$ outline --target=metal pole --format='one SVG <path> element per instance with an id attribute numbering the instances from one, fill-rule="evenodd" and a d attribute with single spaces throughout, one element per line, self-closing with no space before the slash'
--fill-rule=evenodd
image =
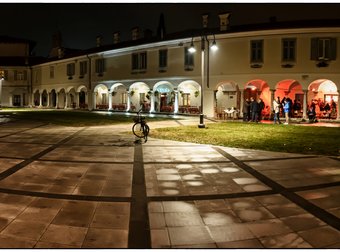
<path id="1" fill-rule="evenodd" d="M 205 77 L 204 75 L 205 75 L 205 40 L 204 42 L 205 37 L 202 37 L 201 42 L 201 79 L 202 77 L 201 84 L 201 99 L 200 116 L 200 122 L 198 126 L 198 128 L 205 128 L 204 119 L 203 108 L 204 104 L 203 97 L 203 93 Z"/>

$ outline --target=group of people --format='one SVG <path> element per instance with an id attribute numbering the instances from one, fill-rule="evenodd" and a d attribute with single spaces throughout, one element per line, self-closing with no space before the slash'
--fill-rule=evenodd
<path id="1" fill-rule="evenodd" d="M 332 117 L 336 117 L 336 108 L 337 106 L 334 100 L 332 99 L 330 103 L 324 103 L 320 98 L 319 100 L 313 99 L 311 103 L 308 107 L 307 113 L 309 120 L 309 122 L 314 123 L 312 122 L 317 122 L 317 114 L 321 114 L 322 113 L 324 114 L 326 118 L 330 119 Z"/>
<path id="2" fill-rule="evenodd" d="M 243 121 L 248 122 L 255 122 L 257 123 L 261 121 L 262 119 L 262 112 L 265 107 L 265 105 L 262 99 L 260 98 L 257 99 L 257 100 L 252 97 L 251 96 L 250 100 L 247 98 L 244 103 L 243 106 Z"/>
<path id="3" fill-rule="evenodd" d="M 277 97 L 273 102 L 274 121 L 274 124 L 281 124 L 280 117 L 281 109 L 283 112 L 285 117 L 285 121 L 284 124 L 289 124 L 289 120 L 291 116 L 292 108 L 293 110 L 293 105 L 292 100 L 288 97 L 284 97 L 281 102 L 280 99 L 280 97 Z M 293 103 L 296 104 L 296 102 Z"/>

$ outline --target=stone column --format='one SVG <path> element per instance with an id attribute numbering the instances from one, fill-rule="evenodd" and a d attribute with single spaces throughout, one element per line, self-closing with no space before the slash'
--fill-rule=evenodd
<path id="1" fill-rule="evenodd" d="M 273 108 L 273 102 L 275 99 L 275 91 L 277 90 L 273 89 L 270 89 L 271 98 L 269 103 L 271 104 L 269 104 L 270 110 L 270 118 L 273 118 L 274 117 L 273 113 L 274 115 Z"/>
<path id="2" fill-rule="evenodd" d="M 308 90 L 303 90 L 304 95 L 303 100 L 303 119 L 307 119 L 307 102 Z"/>
<path id="3" fill-rule="evenodd" d="M 79 92 L 76 92 L 75 94 L 76 108 L 77 109 L 79 109 Z"/>
<path id="4" fill-rule="evenodd" d="M 175 114 L 178 113 L 179 108 L 179 104 L 178 99 L 179 93 L 177 90 L 173 92 L 175 92 L 175 97 L 174 108 L 174 112 Z"/>
<path id="5" fill-rule="evenodd" d="M 58 109 L 59 103 L 59 92 L 56 92 L 56 104 L 55 108 Z"/>
<path id="6" fill-rule="evenodd" d="M 68 108 L 69 98 L 69 93 L 66 93 L 65 91 L 65 98 L 66 96 L 64 107 L 64 109 L 67 109 Z"/>
<path id="7" fill-rule="evenodd" d="M 39 107 L 42 107 L 42 94 L 43 93 L 39 92 Z"/>
<path id="8" fill-rule="evenodd" d="M 150 110 L 151 113 L 155 112 L 155 98 L 153 92 L 150 94 L 150 101 L 151 105 Z"/>
<path id="9" fill-rule="evenodd" d="M 340 101 L 338 97 L 337 108 L 337 120 L 340 120 Z"/>
<path id="10" fill-rule="evenodd" d="M 127 107 L 126 111 L 129 111 L 131 107 L 131 96 L 129 92 L 128 91 L 127 98 Z"/>
<path id="11" fill-rule="evenodd" d="M 93 92 L 92 98 L 92 102 L 93 106 L 92 107 L 93 109 L 97 109 L 96 104 L 96 97 L 98 93 L 97 92 Z"/>
<path id="12" fill-rule="evenodd" d="M 108 98 L 109 105 L 108 110 L 112 110 L 112 92 L 108 91 L 108 96 L 109 100 Z"/>

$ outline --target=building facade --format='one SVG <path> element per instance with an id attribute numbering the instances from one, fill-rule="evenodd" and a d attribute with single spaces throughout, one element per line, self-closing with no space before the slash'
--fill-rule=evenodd
<path id="1" fill-rule="evenodd" d="M 227 15 L 221 15 L 221 26 L 217 29 L 203 29 L 192 33 L 171 38 L 151 40 L 138 40 L 138 30 L 132 30 L 132 43 L 118 43 L 116 33 L 114 43 L 110 46 L 101 46 L 97 39 L 97 47 L 72 56 L 50 60 L 44 63 L 14 68 L 11 76 L 11 69 L 7 68 L 8 74 L 2 82 L 2 106 L 20 106 L 29 105 L 42 108 L 67 108 L 92 110 L 97 109 L 113 111 L 135 111 L 141 108 L 151 113 L 170 113 L 197 114 L 202 113 L 208 117 L 223 118 L 236 115 L 227 112 L 238 111 L 241 117 L 244 100 L 251 97 L 262 99 L 265 103 L 264 116 L 270 117 L 273 98 L 289 97 L 293 102 L 301 104 L 301 108 L 294 111 L 294 117 L 306 118 L 307 107 L 313 103 L 317 104 L 317 113 L 320 118 L 339 119 L 340 60 L 338 53 L 340 46 L 340 22 L 299 24 L 275 23 L 254 26 L 228 27 Z M 215 43 L 219 46 L 217 51 L 210 50 L 210 46 Z M 16 91 L 4 87 L 17 84 Z M 189 49 L 193 44 L 197 52 L 191 53 Z M 18 101 L 16 94 L 20 93 L 22 98 Z M 206 25 L 206 15 L 202 24 Z"/>

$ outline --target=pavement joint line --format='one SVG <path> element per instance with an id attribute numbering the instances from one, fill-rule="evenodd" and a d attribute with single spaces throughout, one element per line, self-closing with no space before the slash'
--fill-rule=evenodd
<path id="1" fill-rule="evenodd" d="M 86 201 L 107 202 L 131 202 L 131 197 L 108 196 L 83 195 L 64 194 L 52 193 L 43 192 L 31 191 L 19 190 L 3 188 L 0 188 L 0 193 L 12 194 L 16 195 L 37 197 L 55 199 L 69 200 Z"/>
<path id="2" fill-rule="evenodd" d="M 181 126 L 183 126 L 185 125 L 178 120 L 175 120 L 175 122 Z"/>
<path id="3" fill-rule="evenodd" d="M 132 184 L 131 197 L 132 195 L 130 210 L 130 220 L 129 227 L 128 244 L 128 248 L 142 248 L 146 249 L 151 248 L 151 238 L 149 222 L 148 211 L 148 202 L 147 198 L 145 176 L 144 172 L 143 157 L 143 153 L 142 144 L 136 144 L 134 150 L 134 160 L 133 171 Z"/>
<path id="4" fill-rule="evenodd" d="M 311 185 L 296 187 L 292 187 L 287 190 L 292 191 L 294 191 L 295 192 L 311 190 L 320 189 L 324 188 L 340 186 L 340 181 L 336 182 L 324 183 L 323 184 Z"/>
<path id="5" fill-rule="evenodd" d="M 37 126 L 32 127 L 27 129 L 22 130 L 7 134 L 7 135 L 0 136 L 0 138 L 9 137 L 7 136 L 15 135 L 19 133 L 21 133 L 37 128 L 42 127 L 47 125 L 49 124 L 44 123 L 46 124 L 41 124 Z M 7 123 L 9 123 L 8 121 Z"/>
<path id="6" fill-rule="evenodd" d="M 8 177 L 16 172 L 20 170 L 29 164 L 37 160 L 44 155 L 52 151 L 58 147 L 62 145 L 83 131 L 88 127 L 85 127 L 83 128 L 63 139 L 57 143 L 49 147 L 38 153 L 27 159 L 0 173 L 0 181 Z"/>
<path id="7" fill-rule="evenodd" d="M 132 161 L 96 161 L 90 160 L 92 161 L 86 160 L 58 160 L 48 159 L 40 158 L 36 160 L 39 161 L 50 162 L 67 163 L 78 163 L 95 164 L 134 164 L 134 162 Z"/>
<path id="8" fill-rule="evenodd" d="M 242 169 L 250 174 L 259 180 L 263 183 L 271 188 L 297 205 L 313 215 L 334 228 L 340 231 L 340 219 L 321 208 L 315 205 L 309 201 L 291 191 L 280 184 L 272 180 L 266 176 L 247 165 L 242 161 L 239 160 L 230 154 L 220 148 L 214 145 L 212 148 L 233 162 Z"/>
<path id="9" fill-rule="evenodd" d="M 216 199 L 237 198 L 241 198 L 250 197 L 263 196 L 277 194 L 279 193 L 274 190 L 263 190 L 265 191 L 248 192 L 244 192 L 225 194 L 214 194 L 194 195 L 182 195 L 172 196 L 174 195 L 168 196 L 149 196 L 148 199 L 150 202 L 153 201 L 185 201 L 206 200 Z"/>

